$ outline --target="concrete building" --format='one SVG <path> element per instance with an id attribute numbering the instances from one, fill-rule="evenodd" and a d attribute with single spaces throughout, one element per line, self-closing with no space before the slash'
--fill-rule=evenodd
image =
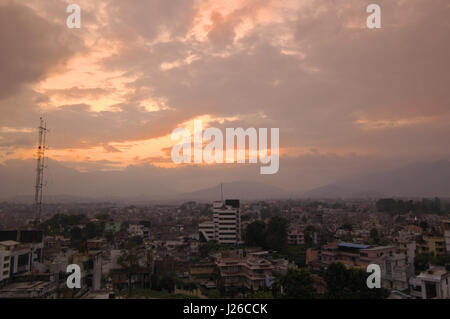
<path id="1" fill-rule="evenodd" d="M 221 279 L 225 287 L 245 287 L 252 290 L 256 290 L 264 288 L 268 279 L 272 280 L 272 273 L 274 266 L 268 260 L 251 256 L 244 257 L 239 256 L 235 257 L 222 257 L 216 260 L 216 264 L 220 271 Z"/>
<path id="2" fill-rule="evenodd" d="M 116 233 L 120 231 L 121 227 L 121 222 L 112 221 L 108 221 L 110 222 L 105 223 L 105 232 L 111 232 Z"/>
<path id="3" fill-rule="evenodd" d="M 215 276 L 216 264 L 212 258 L 208 257 L 203 259 L 196 263 L 190 265 L 189 272 L 189 280 L 195 282 L 208 289 L 216 288 Z"/>
<path id="4" fill-rule="evenodd" d="M 1 276 L 2 280 L 10 278 L 17 274 L 19 274 L 33 271 L 35 265 L 41 261 L 43 243 L 22 243 L 12 240 L 0 241 L 0 244 Z"/>
<path id="5" fill-rule="evenodd" d="M 106 240 L 104 239 L 89 239 L 88 241 L 87 239 L 87 244 L 88 250 L 105 250 L 107 246 Z"/>
<path id="6" fill-rule="evenodd" d="M 225 203 L 221 202 L 214 202 L 213 207 L 213 219 L 215 226 L 215 237 L 217 241 L 221 244 L 238 244 L 241 240 L 241 227 L 240 208 L 240 204 L 239 200 L 225 200 Z"/>
<path id="7" fill-rule="evenodd" d="M 0 299 L 54 299 L 58 298 L 58 281 L 27 281 L 25 282 L 18 282 L 12 283 L 0 289 Z"/>
<path id="8" fill-rule="evenodd" d="M 432 266 L 427 270 L 423 272 L 419 275 L 410 279 L 410 294 L 418 298 L 425 299 L 450 299 L 450 269 L 440 266 Z"/>
<path id="9" fill-rule="evenodd" d="M 289 245 L 302 245 L 305 243 L 304 238 L 304 233 L 298 229 L 296 228 L 289 228 L 287 236 L 288 236 L 287 241 Z"/>
<path id="10" fill-rule="evenodd" d="M 327 264 L 330 264 L 336 262 L 342 263 L 348 267 L 359 268 L 365 269 L 370 264 L 374 261 L 385 255 L 393 255 L 395 248 L 394 246 L 384 246 L 372 247 L 369 245 L 365 245 L 349 243 L 329 243 L 331 244 L 324 245 L 321 250 L 320 257 L 321 261 Z"/>
<path id="11" fill-rule="evenodd" d="M 446 249 L 447 254 L 450 254 L 450 220 L 445 220 L 443 221 L 442 222 L 442 231 L 443 229 L 445 243 Z"/>
<path id="12" fill-rule="evenodd" d="M 0 282 L 9 278 L 10 276 L 10 260 L 11 252 L 8 250 L 2 249 L 0 246 Z"/>
<path id="13" fill-rule="evenodd" d="M 369 264 L 375 264 L 380 265 L 382 286 L 386 288 L 400 290 L 407 290 L 409 279 L 413 276 L 414 272 L 413 264 L 409 262 L 407 255 L 395 246 L 377 246 L 373 247 L 369 245 L 364 245 L 349 243 L 332 243 L 323 246 L 319 252 L 310 249 L 307 252 L 307 263 L 310 269 L 315 270 L 324 270 L 329 264 L 338 262 L 343 264 L 349 268 L 359 268 L 365 270 Z"/>
<path id="14" fill-rule="evenodd" d="M 237 244 L 241 242 L 241 228 L 240 205 L 239 200 L 225 200 L 225 202 L 217 201 L 213 203 L 213 221 L 206 222 L 199 224 L 199 238 L 203 241 L 216 241 L 221 244 Z"/>
<path id="15" fill-rule="evenodd" d="M 414 274 L 414 264 L 408 262 L 407 256 L 403 253 L 395 253 L 392 255 L 387 255 L 383 256 L 378 259 L 373 261 L 373 263 L 380 265 L 381 271 L 381 275 L 382 287 L 399 291 L 407 291 L 409 287 L 409 280 Z"/>
<path id="16" fill-rule="evenodd" d="M 81 270 L 81 286 L 94 290 L 100 290 L 101 286 L 102 268 L 102 256 L 101 251 L 87 251 L 85 252 L 79 252 L 72 254 L 69 258 L 69 264 L 76 264 L 80 266 Z"/>
<path id="17" fill-rule="evenodd" d="M 141 224 L 130 224 L 128 228 L 128 232 L 129 232 L 131 236 L 140 236 L 146 238 L 148 238 L 149 234 L 149 229 L 143 225 Z"/>
<path id="18" fill-rule="evenodd" d="M 214 222 L 210 221 L 206 221 L 208 222 L 204 222 L 198 225 L 199 235 L 199 240 L 202 241 L 210 241 L 215 240 L 215 226 Z"/>
<path id="19" fill-rule="evenodd" d="M 429 236 L 425 235 L 420 238 L 416 241 L 417 254 L 432 254 L 435 256 L 444 256 L 446 253 L 446 243 L 444 237 L 440 236 Z"/>

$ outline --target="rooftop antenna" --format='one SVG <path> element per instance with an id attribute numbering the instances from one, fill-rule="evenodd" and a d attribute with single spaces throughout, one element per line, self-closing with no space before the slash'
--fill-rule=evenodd
<path id="1" fill-rule="evenodd" d="M 221 200 L 223 204 L 223 185 L 221 182 Z"/>
<path id="2" fill-rule="evenodd" d="M 45 161 L 46 137 L 47 130 L 46 123 L 41 116 L 40 118 L 39 135 L 38 139 L 37 158 L 36 176 L 35 193 L 35 199 L 34 201 L 35 215 L 34 225 L 36 228 L 40 221 L 42 210 L 43 189 Z"/>

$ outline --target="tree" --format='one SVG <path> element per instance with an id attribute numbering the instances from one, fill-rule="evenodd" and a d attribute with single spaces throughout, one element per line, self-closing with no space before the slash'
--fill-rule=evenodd
<path id="1" fill-rule="evenodd" d="M 289 299 L 312 299 L 316 296 L 316 291 L 313 285 L 314 281 L 310 273 L 303 269 L 301 270 L 289 269 L 285 276 L 280 278 L 280 282 L 283 288 L 283 293 L 282 298 Z"/>
<path id="2" fill-rule="evenodd" d="M 139 246 L 143 244 L 143 240 L 142 236 L 136 235 L 137 236 L 133 236 L 130 240 L 131 243 L 132 241 L 135 245 Z"/>
<path id="3" fill-rule="evenodd" d="M 380 299 L 387 298 L 389 292 L 383 288 L 379 288 L 371 289 L 367 287 L 367 282 L 368 273 L 361 269 L 356 269 L 352 268 L 348 269 L 341 263 L 331 263 L 325 272 L 324 276 L 327 286 L 328 291 L 325 297 L 329 299 Z"/>
<path id="4" fill-rule="evenodd" d="M 205 243 L 204 243 L 199 246 L 199 251 L 201 259 L 202 258 L 208 257 L 208 256 L 210 253 L 218 250 L 220 245 L 216 242 L 214 241 L 210 241 Z"/>
<path id="5" fill-rule="evenodd" d="M 267 228 L 265 223 L 261 221 L 255 221 L 247 226 L 245 234 L 245 241 L 247 246 L 255 246 L 266 247 L 266 228 Z"/>
<path id="6" fill-rule="evenodd" d="M 350 223 L 345 223 L 342 225 L 342 229 L 346 231 L 352 231 L 353 229 L 353 225 Z"/>
<path id="7" fill-rule="evenodd" d="M 144 251 L 138 247 L 135 243 L 129 242 L 123 250 L 117 261 L 117 262 L 126 272 L 128 281 L 129 295 L 131 295 L 131 284 L 132 276 L 141 268 L 139 262 L 144 255 Z"/>
<path id="8" fill-rule="evenodd" d="M 171 293 L 174 291 L 174 287 L 176 283 L 176 278 L 175 274 L 163 274 L 159 280 L 159 285 L 160 289 L 166 290 L 167 292 Z"/>
<path id="9" fill-rule="evenodd" d="M 126 222 L 121 223 L 120 230 L 120 232 L 124 233 L 128 232 L 128 230 L 130 223 L 128 221 L 124 221 Z"/>
<path id="10" fill-rule="evenodd" d="M 428 269 L 429 266 L 433 256 L 429 254 L 416 254 L 414 258 L 414 267 L 417 274 Z"/>
<path id="11" fill-rule="evenodd" d="M 281 217 L 273 217 L 269 223 L 267 229 L 266 235 L 268 248 L 277 250 L 281 250 L 285 246 L 287 242 L 287 238 L 288 222 L 287 220 Z"/>
<path id="12" fill-rule="evenodd" d="M 428 228 L 428 223 L 425 221 L 421 221 L 419 224 L 419 226 L 424 230 L 422 231 L 426 231 Z"/>
<path id="13" fill-rule="evenodd" d="M 105 233 L 105 237 L 107 241 L 109 244 L 113 244 L 115 240 L 115 237 L 113 232 L 109 231 Z"/>
<path id="14" fill-rule="evenodd" d="M 291 246 L 285 246 L 281 252 L 281 255 L 286 258 L 290 261 L 294 262 L 297 266 L 301 267 L 305 267 L 306 263 L 306 248 L 302 246 L 293 245 Z"/>
<path id="15" fill-rule="evenodd" d="M 341 263 L 333 263 L 329 265 L 329 266 L 324 275 L 324 279 L 327 284 L 327 291 L 328 289 L 327 297 L 329 298 L 336 299 L 345 298 L 346 291 L 341 291 L 348 283 L 347 272 L 345 266 Z"/>
<path id="16" fill-rule="evenodd" d="M 274 296 L 272 292 L 270 291 L 264 291 L 260 290 L 255 292 L 248 297 L 251 299 L 274 299 Z"/>
<path id="17" fill-rule="evenodd" d="M 85 236 L 89 239 L 95 238 L 101 236 L 103 232 L 103 228 L 101 224 L 93 223 L 88 223 L 84 229 Z"/>
<path id="18" fill-rule="evenodd" d="M 83 236 L 83 232 L 82 232 L 81 228 L 77 227 L 73 227 L 70 231 L 70 237 L 72 245 L 72 246 L 76 246 L 80 243 Z"/>
<path id="19" fill-rule="evenodd" d="M 379 244 L 380 242 L 380 237 L 377 229 L 376 228 L 372 228 L 370 231 L 370 237 L 373 243 L 375 244 Z"/>

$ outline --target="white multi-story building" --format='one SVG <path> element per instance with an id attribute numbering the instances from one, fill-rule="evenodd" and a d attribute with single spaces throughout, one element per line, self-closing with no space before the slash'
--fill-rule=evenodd
<path id="1" fill-rule="evenodd" d="M 128 228 L 128 232 L 132 235 L 130 236 L 139 236 L 147 238 L 149 235 L 149 229 L 143 225 L 141 224 L 130 224 Z"/>
<path id="2" fill-rule="evenodd" d="M 214 240 L 221 244 L 238 244 L 241 240 L 241 229 L 240 206 L 239 200 L 225 200 L 225 202 L 217 201 L 213 203 L 213 221 L 203 223 L 199 224 L 199 235 L 201 240 L 210 241 Z"/>
<path id="3" fill-rule="evenodd" d="M 15 274 L 33 271 L 34 266 L 40 261 L 42 253 L 43 243 L 22 243 L 11 240 L 4 241 L 0 241 L 0 281 L 11 277 Z"/>
<path id="4" fill-rule="evenodd" d="M 7 250 L 0 246 L 0 282 L 10 277 L 10 261 L 11 251 Z"/>
<path id="5" fill-rule="evenodd" d="M 208 222 L 204 222 L 198 225 L 199 232 L 199 236 L 201 241 L 210 241 L 215 240 L 215 226 L 214 222 L 210 221 L 206 221 Z"/>
<path id="6" fill-rule="evenodd" d="M 450 299 L 450 271 L 444 267 L 438 266 L 432 266 L 427 270 L 421 273 L 419 276 L 411 278 L 409 282 L 410 284 L 410 294 L 418 298 L 427 299 Z"/>
<path id="7" fill-rule="evenodd" d="M 213 203 L 213 219 L 215 226 L 215 236 L 217 241 L 221 244 L 238 244 L 241 240 L 241 227 L 240 208 L 240 204 L 239 200 L 225 200 L 225 203 L 219 201 Z"/>

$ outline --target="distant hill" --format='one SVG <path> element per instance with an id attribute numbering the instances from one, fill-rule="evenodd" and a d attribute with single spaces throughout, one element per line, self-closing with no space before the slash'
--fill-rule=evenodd
<path id="1" fill-rule="evenodd" d="M 276 199 L 288 198 L 293 197 L 293 192 L 288 191 L 277 187 L 261 183 L 246 181 L 235 181 L 237 182 L 223 183 L 222 187 L 224 199 L 229 198 L 227 199 L 235 198 L 243 200 Z M 221 189 L 220 185 L 188 193 L 178 194 L 177 199 L 193 200 L 208 201 L 221 200 Z"/>
<path id="2" fill-rule="evenodd" d="M 351 179 L 341 181 L 313 189 L 303 194 L 304 197 L 328 198 L 371 197 L 393 196 L 406 197 L 450 197 L 450 161 L 444 160 L 428 163 L 416 163 L 408 165 L 392 170 L 374 173 Z"/>

